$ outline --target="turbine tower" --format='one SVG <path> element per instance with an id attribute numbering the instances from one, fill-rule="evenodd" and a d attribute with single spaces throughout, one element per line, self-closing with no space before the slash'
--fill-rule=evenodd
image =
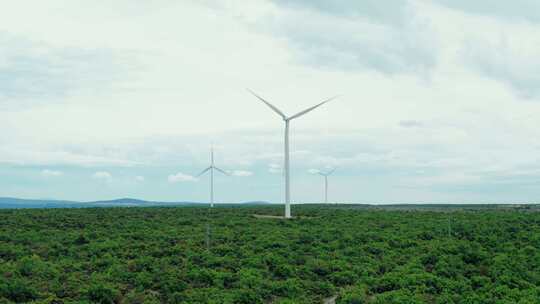
<path id="1" fill-rule="evenodd" d="M 330 101 L 338 97 L 336 96 L 328 99 L 316 105 L 306 109 L 298 113 L 288 117 L 281 111 L 279 109 L 250 90 L 248 90 L 249 92 L 269 107 L 282 118 L 285 123 L 284 146 L 284 163 L 285 185 L 285 218 L 291 218 L 290 205 L 290 188 L 289 155 L 289 129 L 290 121 L 301 116 Z"/>
<path id="2" fill-rule="evenodd" d="M 335 168 L 327 172 L 320 172 L 322 171 L 316 172 L 320 175 L 324 177 L 325 181 L 325 204 L 328 204 L 328 176 L 332 175 L 332 174 L 335 170 Z"/>
<path id="3" fill-rule="evenodd" d="M 229 174 L 225 171 L 219 168 L 214 165 L 214 154 L 213 145 L 211 148 L 211 162 L 210 166 L 205 169 L 196 176 L 199 177 L 205 173 L 209 171 L 210 171 L 210 207 L 214 207 L 214 170 L 216 170 L 221 173 L 228 176 Z"/>

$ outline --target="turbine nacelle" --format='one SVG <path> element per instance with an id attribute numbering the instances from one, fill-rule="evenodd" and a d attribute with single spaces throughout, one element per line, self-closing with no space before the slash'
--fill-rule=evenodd
<path id="1" fill-rule="evenodd" d="M 319 170 L 317 173 L 318 174 L 322 176 L 328 176 L 332 175 L 335 170 L 337 169 L 335 168 L 331 169 L 330 171 L 324 172 L 323 172 Z"/>
<path id="2" fill-rule="evenodd" d="M 275 106 L 258 95 L 251 90 L 247 88 L 248 92 L 249 92 L 264 103 L 277 114 L 283 119 L 283 121 L 287 122 L 304 115 L 319 107 L 328 102 L 339 97 L 339 95 L 337 95 L 325 100 L 322 102 L 314 106 L 308 108 L 293 115 L 288 117 L 280 110 Z"/>
<path id="3" fill-rule="evenodd" d="M 210 166 L 208 167 L 199 173 L 196 177 L 200 177 L 201 176 L 210 170 L 215 170 L 227 176 L 231 176 L 231 174 L 226 171 L 219 168 L 215 166 Z"/>

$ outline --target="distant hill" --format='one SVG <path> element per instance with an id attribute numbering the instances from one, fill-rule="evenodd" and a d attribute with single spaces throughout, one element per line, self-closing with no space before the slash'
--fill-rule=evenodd
<path id="1" fill-rule="evenodd" d="M 84 202 L 60 200 L 53 200 L 25 199 L 2 197 L 4 198 L 0 198 L 0 209 L 15 208 L 81 208 L 104 207 L 138 207 L 161 206 L 182 206 L 205 205 L 205 203 L 191 202 L 158 202 L 127 198 L 99 201 Z"/>
<path id="2" fill-rule="evenodd" d="M 0 197 L 0 209 L 10 209 L 33 208 L 82 208 L 105 207 L 141 207 L 164 206 L 205 206 L 209 203 L 184 201 L 185 202 L 166 202 L 148 201 L 130 198 L 125 198 L 110 200 L 83 202 L 62 200 L 42 199 L 25 199 L 5 197 Z M 240 205 L 244 206 L 249 205 L 265 205 L 271 203 L 259 201 L 255 201 L 251 202 L 243 202 L 239 204 L 215 204 L 218 205 L 225 205 L 229 206 L 234 205 Z"/>
<path id="3" fill-rule="evenodd" d="M 128 198 L 122 198 L 120 199 L 108 200 L 100 201 L 96 201 L 85 203 L 83 204 L 88 204 L 92 207 L 135 207 L 156 206 L 183 206 L 202 205 L 206 205 L 206 203 L 196 202 L 166 202 L 148 201 L 136 199 Z"/>
<path id="4" fill-rule="evenodd" d="M 24 199 L 4 197 L 0 197 L 0 208 L 43 208 L 72 208 L 83 207 L 83 203 L 71 201 L 56 200 L 52 200 Z"/>

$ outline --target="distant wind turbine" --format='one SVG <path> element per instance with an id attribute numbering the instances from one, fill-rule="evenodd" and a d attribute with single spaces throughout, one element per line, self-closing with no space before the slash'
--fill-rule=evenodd
<path id="1" fill-rule="evenodd" d="M 248 89 L 249 92 L 269 107 L 282 118 L 285 123 L 285 134 L 284 143 L 285 149 L 284 154 L 284 163 L 285 185 L 285 218 L 291 218 L 290 203 L 290 175 L 289 168 L 290 170 L 289 161 L 289 127 L 290 121 L 301 116 L 330 101 L 338 97 L 339 96 L 335 96 L 324 101 L 316 105 L 306 109 L 292 116 L 288 117 L 281 111 L 276 107 L 256 94 L 252 91 Z"/>
<path id="2" fill-rule="evenodd" d="M 205 169 L 196 176 L 199 177 L 205 173 L 209 171 L 210 171 L 210 207 L 214 207 L 214 170 L 216 170 L 227 176 L 230 174 L 214 165 L 214 152 L 213 147 L 212 145 L 211 152 L 211 162 L 210 166 Z"/>
<path id="3" fill-rule="evenodd" d="M 333 173 L 335 170 L 335 168 L 327 172 L 323 172 L 319 171 L 316 173 L 324 177 L 325 181 L 325 204 L 328 204 L 328 177 L 333 174 Z"/>

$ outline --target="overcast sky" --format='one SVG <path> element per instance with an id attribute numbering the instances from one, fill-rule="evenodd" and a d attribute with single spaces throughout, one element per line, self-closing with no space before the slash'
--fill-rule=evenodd
<path id="1" fill-rule="evenodd" d="M 0 196 L 92 200 L 125 197 L 171 201 L 208 199 L 208 178 L 194 176 L 208 165 L 210 144 L 215 143 L 217 165 L 233 173 L 231 177 L 216 176 L 216 200 L 224 203 L 255 200 L 282 201 L 283 121 L 245 90 L 250 88 L 290 115 L 339 93 L 340 98 L 292 122 L 292 197 L 294 202 L 317 202 L 323 200 L 323 178 L 309 173 L 312 169 L 338 168 L 330 179 L 330 201 L 365 203 L 420 202 L 482 203 L 539 201 L 540 184 L 540 2 L 536 0 L 425 0 L 362 1 L 276 0 L 182 1 L 102 0 L 18 0 L 5 4 L 0 12 Z"/>

